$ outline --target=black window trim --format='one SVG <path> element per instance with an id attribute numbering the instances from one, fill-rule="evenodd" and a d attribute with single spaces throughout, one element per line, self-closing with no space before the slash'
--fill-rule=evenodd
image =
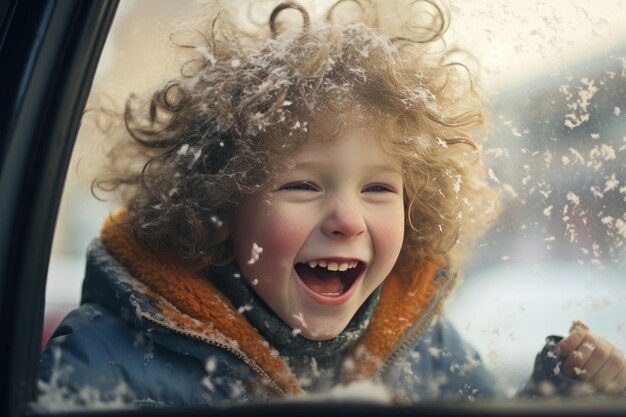
<path id="1" fill-rule="evenodd" d="M 0 35 L 0 136 L 0 198 L 2 207 L 0 214 L 0 355 L 3 400 L 0 405 L 0 416 L 23 415 L 34 396 L 44 308 L 45 281 L 56 217 L 66 173 L 80 120 L 91 86 L 98 61 L 119 0 L 63 0 L 31 1 L 10 0 L 2 8 Z"/>

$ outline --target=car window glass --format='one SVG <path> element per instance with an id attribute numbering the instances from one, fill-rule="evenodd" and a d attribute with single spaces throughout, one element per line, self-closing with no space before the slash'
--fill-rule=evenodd
<path id="1" fill-rule="evenodd" d="M 626 7 L 624 1 L 550 1 L 531 0 L 522 2 L 465 1 L 451 3 L 452 22 L 448 40 L 472 51 L 477 64 L 470 69 L 477 74 L 488 98 L 490 128 L 482 149 L 488 169 L 488 181 L 500 191 L 504 207 L 496 224 L 480 242 L 464 271 L 464 281 L 447 304 L 445 312 L 502 382 L 508 394 L 513 395 L 529 376 L 535 355 L 549 334 L 566 335 L 572 320 L 580 320 L 621 349 L 626 350 L 625 304 L 626 170 L 624 163 L 626 140 L 626 28 L 623 24 Z M 98 232 L 103 220 L 120 203 L 94 199 L 89 187 L 101 153 L 107 150 L 106 135 L 102 135 L 102 120 L 90 115 L 89 106 L 103 104 L 121 110 L 129 93 L 145 91 L 176 72 L 186 56 L 171 41 L 169 32 L 188 16 L 196 16 L 201 9 L 196 2 L 137 0 L 122 2 L 101 59 L 90 103 L 75 147 L 58 220 L 47 284 L 44 343 L 65 314 L 79 304 L 85 249 Z"/>
<path id="2" fill-rule="evenodd" d="M 566 335 L 573 320 L 581 320 L 597 333 L 609 339 L 623 351 L 626 347 L 626 335 L 623 318 L 626 283 L 624 279 L 626 200 L 624 153 L 626 147 L 624 106 L 626 38 L 617 21 L 624 12 L 624 2 L 612 2 L 596 8 L 588 2 L 537 2 L 525 3 L 501 2 L 496 9 L 483 3 L 459 7 L 458 33 L 471 34 L 482 69 L 483 81 L 494 93 L 490 116 L 491 130 L 483 149 L 490 182 L 500 188 L 504 204 L 500 219 L 478 246 L 472 260 L 465 270 L 465 281 L 450 304 L 448 313 L 472 343 L 479 347 L 483 358 L 501 378 L 511 394 L 528 378 L 529 367 L 548 334 Z"/>
<path id="3" fill-rule="evenodd" d="M 123 109 L 125 99 L 130 93 L 143 91 L 176 72 L 173 56 L 176 56 L 176 49 L 168 38 L 177 17 L 193 11 L 197 2 L 188 2 L 182 8 L 167 1 L 148 2 L 130 1 L 120 5 L 100 60 L 90 97 L 72 156 L 58 218 L 51 256 L 46 293 L 46 316 L 43 340 L 44 344 L 56 326 L 69 310 L 78 305 L 82 280 L 84 273 L 86 249 L 91 240 L 97 237 L 104 218 L 120 204 L 106 196 L 95 198 L 91 190 L 91 183 L 101 164 L 102 156 L 110 147 L 113 138 L 107 138 L 107 125 L 110 121 L 96 115 L 90 110 L 97 106 L 116 111 Z"/>

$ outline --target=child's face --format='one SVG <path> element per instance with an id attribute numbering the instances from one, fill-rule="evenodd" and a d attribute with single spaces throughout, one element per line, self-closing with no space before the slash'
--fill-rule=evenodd
<path id="1" fill-rule="evenodd" d="M 276 186 L 246 197 L 236 209 L 233 230 L 236 255 L 243 274 L 256 292 L 275 313 L 297 333 L 314 340 L 327 340 L 341 333 L 359 308 L 372 292 L 384 281 L 396 262 L 403 242 L 404 228 L 403 178 L 400 163 L 381 149 L 370 129 L 362 126 L 345 129 L 336 139 L 329 141 L 310 139 L 294 153 L 291 165 L 279 171 Z"/>

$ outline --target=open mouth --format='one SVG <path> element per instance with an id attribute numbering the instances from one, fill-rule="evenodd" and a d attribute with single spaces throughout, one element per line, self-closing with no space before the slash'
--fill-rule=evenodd
<path id="1" fill-rule="evenodd" d="M 295 269 L 302 282 L 313 292 L 325 297 L 339 297 L 347 292 L 352 286 L 363 271 L 366 265 L 362 262 L 357 260 L 349 260 L 340 262 L 327 260 L 321 260 L 317 261 L 311 261 L 304 263 L 296 263 Z"/>

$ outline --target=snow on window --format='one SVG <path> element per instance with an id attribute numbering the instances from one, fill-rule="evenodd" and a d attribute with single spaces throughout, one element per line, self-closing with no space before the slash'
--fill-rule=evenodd
<path id="1" fill-rule="evenodd" d="M 588 323 L 592 331 L 606 338 L 622 350 L 626 349 L 623 297 L 626 292 L 624 273 L 626 253 L 626 117 L 626 34 L 615 26 L 611 10 L 623 15 L 623 2 L 615 2 L 603 10 L 578 1 L 525 2 L 529 14 L 513 3 L 501 4 L 507 13 L 484 9 L 473 3 L 472 8 L 454 4 L 468 28 L 481 20 L 490 21 L 483 47 L 478 39 L 466 41 L 478 48 L 478 59 L 482 59 L 484 79 L 494 93 L 490 111 L 491 130 L 483 147 L 488 182 L 499 189 L 503 204 L 501 216 L 495 225 L 477 245 L 474 257 L 464 269 L 465 280 L 447 309 L 456 324 L 478 348 L 489 366 L 505 377 L 505 385 L 512 394 L 525 381 L 536 354 L 548 334 L 566 335 L 572 320 L 580 319 Z M 586 41 L 590 45 L 588 54 L 565 44 L 581 46 Z M 512 344 L 505 328 L 514 330 L 518 340 Z M 504 29 L 516 27 L 521 16 L 525 16 L 524 29 Z M 554 386 L 545 386 L 546 392 L 554 393 Z M 497 360 L 488 353 L 499 352 Z M 561 370 L 559 365 L 553 370 L 558 375 Z M 515 306 L 525 305 L 523 312 Z"/>
<path id="2" fill-rule="evenodd" d="M 261 247 L 255 242 L 252 247 L 251 250 L 251 256 L 249 260 L 248 259 L 248 264 L 252 264 L 256 263 L 259 259 L 260 258 L 260 254 L 263 252 L 263 248 Z"/>
<path id="3" fill-rule="evenodd" d="M 500 3 L 496 9 L 490 2 L 451 2 L 452 32 L 475 55 L 481 66 L 482 81 L 493 94 L 488 102 L 490 131 L 481 150 L 488 169 L 486 181 L 500 190 L 504 208 L 497 224 L 476 246 L 475 255 L 464 270 L 465 280 L 448 309 L 463 336 L 476 346 L 487 364 L 505 381 L 505 387 L 512 393 L 528 376 L 535 356 L 547 334 L 565 334 L 571 320 L 580 318 L 624 351 L 626 346 L 624 260 L 626 256 L 626 108 L 626 33 L 623 28 L 623 2 L 605 1 L 600 8 L 577 0 L 531 1 Z M 120 63 L 119 73 L 109 73 L 112 96 L 122 90 L 139 91 L 147 81 L 163 78 L 163 48 L 144 46 L 152 32 L 133 29 L 128 40 L 144 42 L 135 50 L 146 53 L 129 53 L 123 43 L 117 58 L 103 56 L 103 66 Z M 40 384 L 40 402 L 49 411 L 65 411 L 83 407 L 118 407 L 133 394 L 123 385 L 108 393 L 87 389 L 71 394 L 58 382 L 71 370 L 58 366 L 49 382 Z M 377 384 L 362 383 L 334 390 L 329 398 L 390 400 L 389 393 Z M 245 392 L 241 384 L 216 379 L 217 359 L 207 358 L 202 385 L 210 392 L 218 386 L 234 399 Z M 135 27 L 153 27 L 155 5 L 141 2 L 126 18 Z M 442 112 L 435 93 L 422 88 L 402 101 L 408 104 L 418 101 L 434 112 Z M 463 376 L 481 364 L 468 350 L 467 356 L 450 362 L 450 375 Z M 203 152 L 184 143 L 173 154 L 191 168 L 202 163 Z M 276 68 L 272 74 L 273 81 L 259 88 L 275 92 L 290 84 L 288 68 Z M 250 114 L 251 129 L 262 132 L 277 120 L 260 111 Z M 442 373 L 425 382 L 415 375 L 415 384 L 427 383 L 430 394 L 438 394 L 449 380 Z M 436 137 L 434 143 L 427 137 L 406 137 L 405 141 L 417 141 L 425 146 L 449 147 L 445 139 Z M 137 336 L 133 343 L 150 347 L 143 359 L 148 364 L 153 358 L 152 340 Z M 310 129 L 306 121 L 295 120 L 290 126 L 292 135 Z M 211 66 L 219 61 L 205 46 L 196 48 Z M 248 263 L 258 262 L 264 248 L 254 242 Z M 225 114 L 217 121 L 219 131 L 233 125 L 233 115 Z M 247 65 L 244 59 L 230 59 L 226 64 L 233 71 Z M 460 394 L 471 400 L 479 394 L 473 387 L 461 387 Z M 394 46 L 382 37 L 370 47 L 391 50 Z M 281 115 L 290 111 L 295 104 L 286 99 L 278 107 Z M 432 347 L 428 356 L 443 359 L 448 352 Z M 177 197 L 178 190 L 174 185 L 163 197 L 163 202 Z M 356 83 L 366 78 L 362 68 L 352 68 Z M 216 228 L 222 227 L 224 219 L 214 216 L 209 219 Z M 459 194 L 462 184 L 458 175 L 452 191 Z M 546 393 L 554 393 L 555 387 L 547 383 L 540 388 Z M 349 371 L 357 365 L 349 359 L 341 365 Z M 238 350 L 237 342 L 224 339 L 223 344 Z M 373 48 L 359 51 L 363 58 L 373 55 Z M 304 316 L 299 313 L 292 316 L 306 328 Z M 103 213 L 95 212 L 94 224 L 101 224 Z M 414 369 L 404 365 L 403 374 L 415 374 Z M 428 360 L 413 352 L 413 362 Z M 174 11 L 170 5 L 157 20 Z M 330 57 L 326 63 L 330 69 L 337 63 Z M 242 305 L 238 312 L 246 313 L 251 306 Z M 331 88 L 347 89 L 348 85 L 339 83 Z M 97 322 L 100 312 L 94 309 L 92 319 Z M 553 370 L 556 376 L 562 371 L 558 363 Z M 282 43 L 296 32 L 283 34 Z M 277 42 L 274 59 L 282 52 Z M 593 55 L 571 55 L 591 50 Z M 295 328 L 291 335 L 298 336 L 302 329 Z M 143 314 L 137 302 L 135 315 Z M 259 64 L 268 57 L 258 56 Z M 164 30 L 164 45 L 169 31 Z M 494 203 L 488 212 L 497 210 Z"/>

